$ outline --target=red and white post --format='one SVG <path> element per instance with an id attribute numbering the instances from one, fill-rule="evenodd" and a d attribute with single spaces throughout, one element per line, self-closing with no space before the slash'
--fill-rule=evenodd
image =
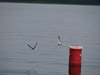
<path id="1" fill-rule="evenodd" d="M 82 48 L 84 47 L 77 45 L 73 45 L 69 46 L 70 51 L 69 49 L 69 66 L 74 66 L 72 67 L 76 66 L 79 67 L 80 66 L 81 68 L 81 62 L 82 58 L 81 60 L 82 56 Z"/>

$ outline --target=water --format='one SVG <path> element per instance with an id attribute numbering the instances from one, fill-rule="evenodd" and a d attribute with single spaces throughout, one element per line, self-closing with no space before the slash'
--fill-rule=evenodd
<path id="1" fill-rule="evenodd" d="M 64 5 L 44 4 L 32 4 L 12 3 L 0 3 L 0 74 L 3 75 L 69 75 L 69 45 L 81 45 L 83 46 L 82 55 L 82 64 L 81 68 L 79 68 L 81 75 L 99 75 L 100 73 L 100 6 L 92 6 L 72 5 Z M 33 47 L 37 41 L 39 43 L 38 44 L 36 48 L 38 50 L 33 51 L 26 45 L 29 44 Z M 61 39 L 63 46 L 57 46 L 58 42 L 57 40 L 58 34 L 61 38 Z"/>

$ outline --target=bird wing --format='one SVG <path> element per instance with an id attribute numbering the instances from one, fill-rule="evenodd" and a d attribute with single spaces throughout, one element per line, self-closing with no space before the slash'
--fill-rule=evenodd
<path id="1" fill-rule="evenodd" d="M 27 44 L 32 50 L 34 48 L 32 47 L 28 44 Z"/>
<path id="2" fill-rule="evenodd" d="M 58 43 L 61 44 L 60 36 L 58 36 Z"/>
<path id="3" fill-rule="evenodd" d="M 34 50 L 35 49 L 38 43 L 37 41 L 33 49 Z"/>

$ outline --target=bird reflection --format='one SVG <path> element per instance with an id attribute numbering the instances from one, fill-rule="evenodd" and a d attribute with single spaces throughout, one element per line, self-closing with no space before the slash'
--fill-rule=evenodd
<path id="1" fill-rule="evenodd" d="M 37 72 L 33 70 L 34 71 L 29 71 L 28 69 L 27 74 L 28 75 L 33 75 L 31 74 L 36 75 L 37 75 Z"/>
<path id="2" fill-rule="evenodd" d="M 27 74 L 30 75 L 30 71 L 27 71 Z"/>

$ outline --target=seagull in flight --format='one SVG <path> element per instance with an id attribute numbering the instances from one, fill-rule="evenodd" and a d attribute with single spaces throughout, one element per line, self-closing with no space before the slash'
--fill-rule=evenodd
<path id="1" fill-rule="evenodd" d="M 34 47 L 32 47 L 28 44 L 27 44 L 32 50 L 36 50 L 36 47 L 38 43 L 37 41 Z"/>
<path id="2" fill-rule="evenodd" d="M 62 46 L 61 39 L 60 41 L 60 36 L 58 36 L 58 46 Z"/>

